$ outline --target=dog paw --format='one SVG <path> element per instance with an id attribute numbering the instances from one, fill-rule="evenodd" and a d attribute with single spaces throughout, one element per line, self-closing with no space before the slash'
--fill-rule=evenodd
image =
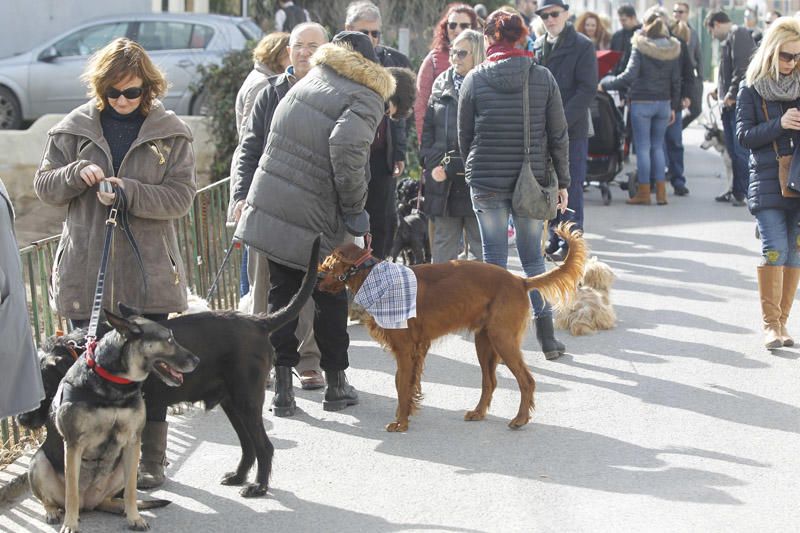
<path id="1" fill-rule="evenodd" d="M 128 529 L 136 531 L 146 531 L 150 529 L 149 525 L 142 517 L 138 517 L 134 519 L 128 519 L 127 521 L 128 525 Z"/>
<path id="2" fill-rule="evenodd" d="M 403 432 L 407 431 L 408 427 L 408 421 L 403 422 L 395 421 L 386 425 L 386 430 L 389 432 Z"/>
<path id="3" fill-rule="evenodd" d="M 224 474 L 222 479 L 220 483 L 226 486 L 237 486 L 241 485 L 246 482 L 246 476 L 242 476 L 235 472 L 230 472 L 225 474 Z"/>
<path id="4" fill-rule="evenodd" d="M 522 417 L 518 416 L 511 420 L 508 425 L 510 429 L 518 429 L 529 423 L 530 417 Z"/>
<path id="5" fill-rule="evenodd" d="M 60 529 L 60 533 L 78 533 L 79 531 L 79 527 L 77 523 L 73 525 L 69 525 L 65 523 L 64 523 Z"/>
<path id="6" fill-rule="evenodd" d="M 485 414 L 477 410 L 470 410 L 472 411 L 467 411 L 464 417 L 464 421 L 479 421 L 485 419 Z"/>
<path id="7" fill-rule="evenodd" d="M 266 495 L 268 487 L 265 483 L 264 485 L 258 484 L 250 484 L 244 488 L 240 491 L 240 495 L 245 498 L 249 498 L 258 497 Z"/>
<path id="8" fill-rule="evenodd" d="M 63 517 L 63 510 L 59 509 L 51 510 L 46 511 L 46 522 L 51 525 L 55 525 L 62 521 Z"/>

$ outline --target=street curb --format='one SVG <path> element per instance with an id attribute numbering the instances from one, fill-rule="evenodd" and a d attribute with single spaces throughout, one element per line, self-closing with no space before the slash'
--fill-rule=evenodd
<path id="1" fill-rule="evenodd" d="M 9 503 L 18 498 L 29 490 L 27 475 L 28 469 L 35 450 L 29 450 L 4 469 L 0 471 L 0 504 L 4 504 Z"/>

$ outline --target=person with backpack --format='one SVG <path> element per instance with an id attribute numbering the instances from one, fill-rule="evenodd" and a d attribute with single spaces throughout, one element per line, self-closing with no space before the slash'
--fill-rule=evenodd
<path id="1" fill-rule="evenodd" d="M 275 31 L 289 33 L 299 24 L 312 21 L 310 14 L 307 10 L 297 5 L 291 0 L 279 0 L 278 3 L 280 7 L 276 12 L 275 17 Z"/>

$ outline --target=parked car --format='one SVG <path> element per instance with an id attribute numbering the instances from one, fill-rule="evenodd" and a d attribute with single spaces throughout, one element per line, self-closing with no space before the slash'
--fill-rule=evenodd
<path id="1" fill-rule="evenodd" d="M 18 129 L 24 120 L 33 120 L 47 113 L 66 113 L 86 101 L 87 88 L 80 78 L 90 55 L 116 38 L 127 37 L 137 41 L 147 50 L 154 62 L 164 70 L 170 87 L 163 99 L 165 106 L 179 114 L 201 114 L 203 106 L 202 90 L 195 94 L 191 88 L 199 83 L 198 65 L 219 64 L 228 51 L 245 49 L 247 40 L 260 40 L 263 31 L 250 19 L 220 15 L 153 13 L 110 17 L 90 21 L 58 36 L 27 52 L 0 60 L 0 129 Z"/>

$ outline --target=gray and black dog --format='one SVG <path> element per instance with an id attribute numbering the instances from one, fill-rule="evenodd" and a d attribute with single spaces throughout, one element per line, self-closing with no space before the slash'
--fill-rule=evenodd
<path id="1" fill-rule="evenodd" d="M 63 455 L 53 461 L 43 448 L 34 455 L 29 470 L 29 480 L 33 493 L 44 505 L 48 523 L 57 523 L 61 509 L 65 510 L 61 533 L 78 532 L 79 511 L 98 509 L 114 512 L 124 510 L 129 528 L 144 531 L 150 527 L 139 514 L 136 493 L 137 470 L 140 454 L 141 434 L 145 421 L 145 409 L 142 393 L 142 385 L 152 371 L 170 387 L 182 384 L 182 373 L 194 371 L 199 359 L 178 343 L 168 328 L 140 316 L 122 317 L 106 311 L 106 318 L 114 329 L 86 350 L 67 371 L 53 399 L 50 411 L 51 422 L 63 440 Z M 113 497 L 124 489 L 123 501 Z M 162 500 L 149 508 L 169 503 Z"/>

